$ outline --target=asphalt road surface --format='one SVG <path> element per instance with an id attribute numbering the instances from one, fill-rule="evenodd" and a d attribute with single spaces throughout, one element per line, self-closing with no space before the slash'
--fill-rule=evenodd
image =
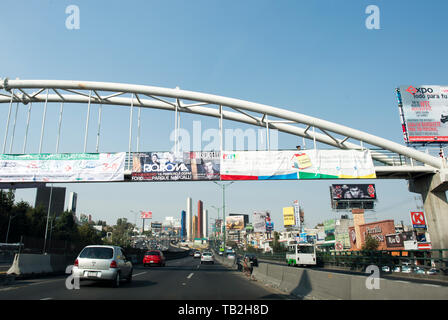
<path id="1" fill-rule="evenodd" d="M 122 283 L 119 288 L 114 288 L 108 283 L 89 281 L 82 281 L 80 289 L 68 290 L 65 284 L 67 276 L 59 276 L 30 280 L 18 280 L 12 285 L 0 287 L 0 300 L 104 300 L 118 299 L 123 300 L 251 300 L 286 300 L 292 298 L 277 290 L 266 286 L 259 282 L 248 279 L 243 273 L 229 269 L 217 263 L 204 265 L 200 265 L 200 260 L 192 257 L 187 257 L 180 259 L 166 261 L 166 267 L 145 267 L 138 265 L 134 266 L 133 279 L 131 283 Z"/>

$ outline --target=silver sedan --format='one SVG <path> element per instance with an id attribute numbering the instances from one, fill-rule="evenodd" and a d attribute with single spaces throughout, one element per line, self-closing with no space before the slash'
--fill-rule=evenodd
<path id="1" fill-rule="evenodd" d="M 75 278 L 77 277 L 81 280 L 94 280 L 109 281 L 115 287 L 119 287 L 121 279 L 126 279 L 127 283 L 132 281 L 133 264 L 125 255 L 122 248 L 115 246 L 93 245 L 84 248 L 75 261 L 72 273 Z"/>

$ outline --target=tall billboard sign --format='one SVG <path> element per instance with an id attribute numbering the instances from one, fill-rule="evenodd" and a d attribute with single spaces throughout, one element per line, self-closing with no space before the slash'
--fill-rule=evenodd
<path id="1" fill-rule="evenodd" d="M 405 86 L 400 86 L 397 93 L 399 102 L 403 131 L 404 129 L 405 142 L 410 143 L 448 143 L 448 86 L 426 85 L 407 85 Z"/>
<path id="2" fill-rule="evenodd" d="M 283 215 L 284 227 L 291 227 L 295 225 L 295 216 L 294 207 L 284 207 L 283 210 Z"/>
<path id="3" fill-rule="evenodd" d="M 425 216 L 423 212 L 411 212 L 411 221 L 414 228 L 421 228 L 426 229 L 426 223 Z"/>
<path id="4" fill-rule="evenodd" d="M 257 233 L 265 233 L 266 231 L 266 212 L 254 212 L 253 215 L 253 222 L 254 232 Z"/>

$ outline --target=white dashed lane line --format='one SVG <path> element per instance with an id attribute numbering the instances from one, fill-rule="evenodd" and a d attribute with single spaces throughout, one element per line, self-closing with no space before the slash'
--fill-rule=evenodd
<path id="1" fill-rule="evenodd" d="M 187 277 L 189 280 L 194 274 L 194 273 L 190 273 Z"/>

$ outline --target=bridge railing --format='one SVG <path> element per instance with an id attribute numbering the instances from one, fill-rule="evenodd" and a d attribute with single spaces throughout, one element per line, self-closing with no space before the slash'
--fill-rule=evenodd
<path id="1" fill-rule="evenodd" d="M 375 166 L 424 166 L 424 163 L 402 155 L 387 150 L 376 148 L 371 148 L 370 150 L 372 155 L 373 161 Z"/>

